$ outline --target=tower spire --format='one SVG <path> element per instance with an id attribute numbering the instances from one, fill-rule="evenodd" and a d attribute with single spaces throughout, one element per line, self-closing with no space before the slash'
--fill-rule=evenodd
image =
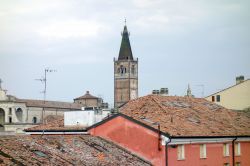
<path id="1" fill-rule="evenodd" d="M 125 22 L 124 29 L 122 33 L 122 38 L 119 54 L 118 60 L 133 60 L 132 50 L 130 44 L 129 36 L 129 32 L 128 32 L 126 23 L 126 19 L 125 17 Z"/>
<path id="2" fill-rule="evenodd" d="M 192 97 L 193 96 L 191 91 L 190 84 L 188 84 L 187 95 L 185 96 Z"/>

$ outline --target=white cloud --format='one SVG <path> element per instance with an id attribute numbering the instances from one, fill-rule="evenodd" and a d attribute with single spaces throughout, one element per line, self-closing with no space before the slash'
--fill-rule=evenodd
<path id="1" fill-rule="evenodd" d="M 144 16 L 137 19 L 135 23 L 137 25 L 142 29 L 146 30 L 150 30 L 151 28 L 158 29 L 158 30 L 163 28 L 164 27 L 169 23 L 169 19 L 168 16 L 161 14 L 157 14 L 159 15 L 154 15 L 146 17 L 146 15 L 144 18 Z"/>
<path id="2" fill-rule="evenodd" d="M 61 65 L 75 65 L 96 64 L 104 61 L 105 60 L 100 57 L 96 55 L 83 55 L 75 56 L 69 55 L 71 56 L 63 56 L 59 58 L 55 59 L 54 63 L 52 64 Z"/>
<path id="3" fill-rule="evenodd" d="M 161 3 L 161 0 L 134 0 L 132 1 L 135 6 L 141 8 L 146 8 L 151 7 L 160 3 Z"/>
<path id="4" fill-rule="evenodd" d="M 76 20 L 63 20 L 65 21 L 60 21 L 52 22 L 51 24 L 47 25 L 44 26 L 38 29 L 38 34 L 42 37 L 50 39 L 58 39 L 75 38 L 79 38 L 94 37 L 103 29 L 105 29 L 105 26 L 99 23 L 94 21 Z"/>
<path id="5" fill-rule="evenodd" d="M 0 7 L 0 10 L 6 15 L 24 15 L 31 14 L 33 15 L 37 13 L 44 13 L 58 9 L 58 7 L 60 7 L 59 9 L 64 9 L 68 8 L 69 4 L 70 3 L 66 3 L 66 1 L 56 0 L 51 1 L 49 0 L 43 0 L 41 1 L 37 0 L 35 1 L 31 0 L 27 0 L 25 1 L 7 1 L 3 3 L 1 3 L 2 7 Z"/>

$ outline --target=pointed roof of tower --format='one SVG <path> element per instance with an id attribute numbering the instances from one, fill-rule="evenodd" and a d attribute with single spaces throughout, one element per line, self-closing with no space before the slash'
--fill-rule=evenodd
<path id="1" fill-rule="evenodd" d="M 129 38 L 129 32 L 128 32 L 126 24 L 125 23 L 124 29 L 122 33 L 122 40 L 120 48 L 118 60 L 125 60 L 130 59 L 128 60 L 133 60 L 133 57 L 131 48 Z"/>

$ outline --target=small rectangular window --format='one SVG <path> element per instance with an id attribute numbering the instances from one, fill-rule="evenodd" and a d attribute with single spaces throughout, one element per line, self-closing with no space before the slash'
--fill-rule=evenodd
<path id="1" fill-rule="evenodd" d="M 212 97 L 212 102 L 214 102 L 215 101 L 215 97 L 213 95 Z"/>
<path id="2" fill-rule="evenodd" d="M 236 143 L 235 144 L 235 155 L 237 156 L 241 155 L 241 150 L 240 143 L 238 142 Z"/>
<path id="3" fill-rule="evenodd" d="M 229 156 L 229 145 L 230 144 L 227 143 L 223 144 L 223 156 Z"/>
<path id="4" fill-rule="evenodd" d="M 9 117 L 9 123 L 12 123 L 12 117 Z"/>
<path id="5" fill-rule="evenodd" d="M 236 162 L 236 165 L 234 166 L 241 166 L 241 163 L 240 162 Z"/>
<path id="6" fill-rule="evenodd" d="M 230 166 L 230 164 L 228 163 L 224 163 L 223 166 Z"/>
<path id="7" fill-rule="evenodd" d="M 12 115 L 12 108 L 9 108 L 9 115 Z"/>
<path id="8" fill-rule="evenodd" d="M 178 160 L 184 160 L 185 158 L 185 154 L 184 145 L 178 145 L 178 150 L 177 148 L 178 153 L 177 151 L 178 155 L 177 153 L 178 157 Z"/>
<path id="9" fill-rule="evenodd" d="M 200 147 L 200 158 L 206 158 L 206 144 L 201 144 Z"/>
<path id="10" fill-rule="evenodd" d="M 220 102 L 220 95 L 216 95 L 216 101 L 219 102 Z"/>

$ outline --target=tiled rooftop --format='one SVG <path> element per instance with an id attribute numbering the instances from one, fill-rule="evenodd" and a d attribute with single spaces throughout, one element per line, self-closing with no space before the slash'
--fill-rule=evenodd
<path id="1" fill-rule="evenodd" d="M 227 109 L 216 104 L 200 98 L 169 96 L 150 95 L 143 97 L 130 101 L 125 105 L 121 108 L 120 112 L 155 128 L 158 126 L 151 124 L 156 122 L 160 123 L 161 131 L 168 133 L 172 136 L 229 136 L 250 135 L 250 117 L 243 113 L 239 112 L 235 112 Z"/>
<path id="2" fill-rule="evenodd" d="M 98 97 L 94 96 L 89 93 L 89 91 L 87 91 L 85 95 L 84 93 L 84 95 L 74 99 L 74 100 L 87 99 L 98 99 Z"/>
<path id="3" fill-rule="evenodd" d="M 73 130 L 85 130 L 86 128 L 86 126 L 77 125 L 71 126 L 64 126 L 64 117 L 62 116 L 49 115 L 44 121 L 45 121 L 44 124 L 41 124 L 37 126 L 26 129 L 25 131 L 44 131 L 42 130 L 46 131 L 50 130 L 51 131 L 56 130 L 56 131 Z"/>
<path id="4" fill-rule="evenodd" d="M 116 145 L 101 138 L 88 135 L 75 136 L 71 135 L 57 136 L 35 135 L 37 136 L 0 136 L 0 165 L 67 165 L 131 165 L 135 166 L 144 165 L 150 165 L 149 163 L 121 148 Z"/>

